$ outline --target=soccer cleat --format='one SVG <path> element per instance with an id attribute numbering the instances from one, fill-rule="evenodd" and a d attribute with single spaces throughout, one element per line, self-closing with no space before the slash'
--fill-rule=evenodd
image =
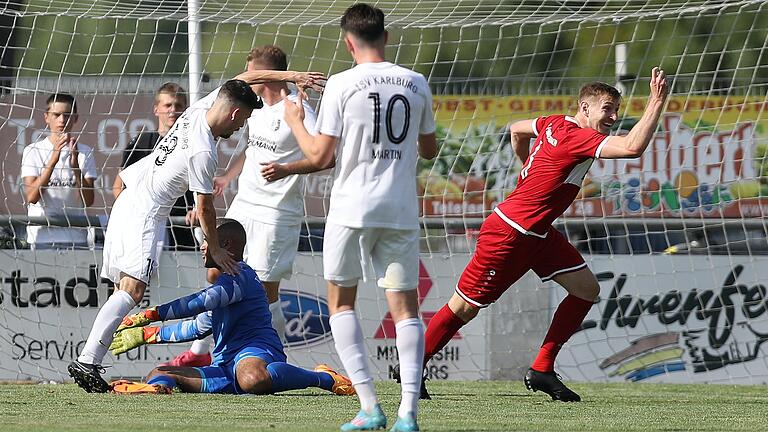
<path id="1" fill-rule="evenodd" d="M 94 365 L 85 363 L 75 360 L 68 365 L 68 370 L 69 374 L 74 380 L 76 384 L 88 393 L 105 393 L 111 390 L 110 385 L 100 376 L 105 370 L 99 365 Z"/>
<path id="2" fill-rule="evenodd" d="M 325 364 L 317 365 L 314 370 L 316 372 L 328 373 L 334 379 L 334 384 L 332 388 L 332 392 L 338 395 L 350 396 L 356 394 L 354 386 L 349 378 L 340 374 Z"/>
<path id="3" fill-rule="evenodd" d="M 194 367 L 201 367 L 210 366 L 212 359 L 210 353 L 200 354 L 201 355 L 195 354 L 190 351 L 186 351 L 174 357 L 171 361 L 158 365 L 161 366 L 171 366 Z"/>
<path id="4" fill-rule="evenodd" d="M 407 417 L 399 417 L 393 426 L 390 430 L 390 432 L 417 432 L 420 430 L 415 417 L 413 413 L 409 413 Z"/>
<path id="5" fill-rule="evenodd" d="M 377 430 L 386 428 L 387 420 L 379 404 L 377 404 L 371 412 L 367 412 L 361 409 L 356 416 L 356 417 L 349 422 L 342 425 L 340 429 L 345 432 L 348 431 L 354 431 Z"/>
<path id="6" fill-rule="evenodd" d="M 426 384 L 425 383 L 427 379 L 426 371 L 422 376 L 419 400 L 431 400 L 431 396 L 426 388 Z M 392 377 L 397 383 L 401 383 L 400 369 L 400 365 L 398 364 L 394 366 L 392 373 Z"/>
<path id="7" fill-rule="evenodd" d="M 577 402 L 581 401 L 580 396 L 566 387 L 555 372 L 540 372 L 529 368 L 524 378 L 524 382 L 527 389 L 534 391 L 541 391 L 551 396 L 552 400 L 558 400 L 566 402 Z"/>
<path id="8" fill-rule="evenodd" d="M 112 391 L 118 394 L 172 394 L 172 389 L 160 384 L 155 384 L 139 383 L 126 380 L 119 380 L 111 383 Z"/>

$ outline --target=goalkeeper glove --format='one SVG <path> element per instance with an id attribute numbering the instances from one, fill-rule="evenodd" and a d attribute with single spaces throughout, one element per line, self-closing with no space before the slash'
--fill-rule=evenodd
<path id="1" fill-rule="evenodd" d="M 145 326 L 151 322 L 160 321 L 160 317 L 155 306 L 132 315 L 126 316 L 121 323 L 116 332 L 129 328 Z"/>
<path id="2" fill-rule="evenodd" d="M 134 348 L 147 344 L 154 344 L 159 342 L 159 335 L 160 327 L 134 327 L 132 328 L 127 328 L 116 332 L 113 340 L 109 348 L 113 355 L 124 353 Z"/>

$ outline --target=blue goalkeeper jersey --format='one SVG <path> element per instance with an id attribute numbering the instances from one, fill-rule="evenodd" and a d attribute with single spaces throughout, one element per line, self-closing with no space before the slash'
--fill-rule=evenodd
<path id="1" fill-rule="evenodd" d="M 213 354 L 213 365 L 230 362 L 241 349 L 249 346 L 268 347 L 276 352 L 283 354 L 283 346 L 277 333 L 272 326 L 268 302 L 264 288 L 253 269 L 243 261 L 239 262 L 240 272 L 237 276 L 222 273 L 213 285 L 192 295 L 186 296 L 157 307 L 158 314 L 163 321 L 167 320 L 196 317 L 193 319 L 162 327 L 159 337 L 162 342 L 177 342 L 196 339 L 212 332 L 215 343 Z"/>

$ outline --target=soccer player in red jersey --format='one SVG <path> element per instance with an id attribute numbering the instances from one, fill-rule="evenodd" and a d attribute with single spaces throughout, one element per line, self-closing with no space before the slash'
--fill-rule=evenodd
<path id="1" fill-rule="evenodd" d="M 553 400 L 580 401 L 580 396 L 566 387 L 554 372 L 554 362 L 561 347 L 578 329 L 599 293 L 598 282 L 580 254 L 552 224 L 573 202 L 594 159 L 636 158 L 642 155 L 654 135 L 668 95 L 668 87 L 664 72 L 658 68 L 653 68 L 650 84 L 650 95 L 646 109 L 639 121 L 626 136 L 608 136 L 611 126 L 616 122 L 621 99 L 619 91 L 608 84 L 596 82 L 584 85 L 579 92 L 578 112 L 574 116 L 556 115 L 515 122 L 510 127 L 512 145 L 516 153 L 524 161 L 516 188 L 507 199 L 497 206 L 481 227 L 475 253 L 462 274 L 452 298 L 431 320 L 426 331 L 425 363 L 446 345 L 460 328 L 475 317 L 481 309 L 496 301 L 513 283 L 531 269 L 544 281 L 553 280 L 567 290 L 569 295 L 560 303 L 537 356 L 525 376 L 524 383 L 529 390 L 547 392 Z M 430 397 L 422 384 L 422 397 Z"/>

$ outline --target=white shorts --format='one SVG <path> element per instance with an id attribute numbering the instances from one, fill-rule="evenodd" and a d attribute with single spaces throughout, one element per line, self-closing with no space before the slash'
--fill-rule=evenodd
<path id="1" fill-rule="evenodd" d="M 158 267 L 158 242 L 164 238 L 167 218 L 145 215 L 137 211 L 131 196 L 124 191 L 117 199 L 112 209 L 105 234 L 101 275 L 109 279 L 115 283 L 119 283 L 121 272 L 141 281 L 148 285 L 152 272 Z"/>
<path id="2" fill-rule="evenodd" d="M 260 280 L 266 282 L 278 282 L 283 279 L 290 279 L 293 271 L 293 264 L 297 253 L 301 224 L 289 225 L 279 225 L 262 223 L 245 216 L 242 212 L 229 210 L 225 217 L 234 219 L 241 223 L 245 230 L 247 239 L 244 254 L 244 260 L 257 274 Z"/>
<path id="3" fill-rule="evenodd" d="M 344 286 L 356 285 L 358 279 L 371 280 L 369 257 L 379 287 L 394 290 L 412 290 L 418 287 L 420 229 L 365 228 L 351 228 L 326 222 L 323 247 L 324 279 Z"/>

